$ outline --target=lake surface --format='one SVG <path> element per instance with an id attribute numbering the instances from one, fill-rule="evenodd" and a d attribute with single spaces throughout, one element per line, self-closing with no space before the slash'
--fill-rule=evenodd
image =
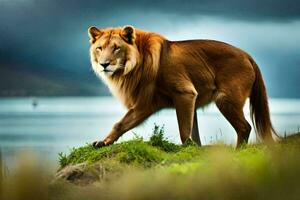
<path id="1" fill-rule="evenodd" d="M 60 152 L 68 153 L 70 148 L 84 145 L 98 139 L 103 139 L 110 130 L 114 123 L 120 119 L 126 111 L 118 101 L 112 97 L 69 97 L 65 98 L 38 98 L 36 107 L 32 106 L 33 98 L 0 98 L 0 146 L 5 163 L 9 165 L 14 162 L 17 155 L 28 150 L 36 153 L 40 158 L 55 161 L 57 161 L 57 154 Z M 236 139 L 236 135 L 234 130 L 213 104 L 205 108 L 198 110 L 198 122 L 202 144 L 208 144 L 220 141 L 230 144 L 235 144 Z M 299 131 L 300 121 L 300 99 L 271 99 L 270 104 L 271 116 L 274 127 L 281 135 L 287 135 Z M 148 120 L 138 127 L 130 131 L 122 136 L 118 141 L 123 141 L 132 138 L 137 134 L 147 140 L 150 136 L 155 123 L 159 125 L 164 125 L 167 138 L 171 141 L 180 144 L 180 140 L 175 110 L 167 109 L 153 115 Z M 246 103 L 245 110 L 248 120 L 250 121 L 248 105 Z M 255 135 L 252 130 L 250 141 L 255 142 Z"/>

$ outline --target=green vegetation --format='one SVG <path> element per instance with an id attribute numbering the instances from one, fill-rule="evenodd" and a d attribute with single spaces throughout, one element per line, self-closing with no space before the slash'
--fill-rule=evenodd
<path id="1" fill-rule="evenodd" d="M 53 182 L 53 177 L 47 176 L 45 172 L 41 172 L 38 164 L 34 167 L 30 167 L 20 164 L 17 170 L 19 176 L 7 178 L 2 181 L 3 186 L 0 191 L 4 191 L 0 199 L 32 199 L 39 190 L 39 199 L 146 199 L 299 199 L 300 193 L 299 187 L 300 183 L 300 137 L 299 133 L 285 139 L 272 146 L 259 145 L 245 145 L 242 149 L 236 150 L 232 147 L 220 144 L 210 146 L 198 147 L 192 143 L 185 145 L 178 145 L 171 143 L 164 137 L 163 128 L 155 126 L 152 137 L 145 143 L 141 137 L 136 137 L 132 140 L 97 149 L 93 148 L 89 145 L 71 150 L 69 155 L 60 154 L 60 161 L 59 178 Z M 15 193 L 10 192 L 9 188 L 15 188 Z M 26 190 L 18 188 L 26 186 Z"/>
<path id="2" fill-rule="evenodd" d="M 154 166 L 167 160 L 174 159 L 175 153 L 178 153 L 176 157 L 182 153 L 185 154 L 185 148 L 179 145 L 174 144 L 170 142 L 163 136 L 164 128 L 160 128 L 159 126 L 155 125 L 152 135 L 149 142 L 144 142 L 142 138 L 137 136 L 133 139 L 129 141 L 117 144 L 111 145 L 107 147 L 96 149 L 91 145 L 87 145 L 83 147 L 77 148 L 78 149 L 73 148 L 68 156 L 62 153 L 59 154 L 59 162 L 61 167 L 64 167 L 70 164 L 76 164 L 86 162 L 89 164 L 91 164 L 105 160 L 114 160 L 122 163 L 148 168 Z M 199 150 L 199 147 L 194 146 L 195 151 Z M 187 157 L 187 159 L 191 157 Z"/>
<path id="3" fill-rule="evenodd" d="M 145 142 L 144 143 L 143 138 L 136 136 L 132 140 L 111 145 L 107 147 L 96 149 L 89 145 L 75 149 L 74 147 L 68 156 L 62 153 L 59 154 L 59 159 L 60 167 L 62 168 L 68 165 L 72 165 L 81 163 L 94 164 L 98 162 L 117 162 L 121 164 L 125 164 L 140 168 L 147 168 L 156 167 L 160 165 L 169 165 L 173 163 L 183 163 L 203 157 L 208 147 L 199 148 L 197 145 L 192 143 L 184 145 L 177 145 L 168 141 L 164 136 L 164 128 L 155 125 L 152 136 L 151 136 L 149 141 Z"/>

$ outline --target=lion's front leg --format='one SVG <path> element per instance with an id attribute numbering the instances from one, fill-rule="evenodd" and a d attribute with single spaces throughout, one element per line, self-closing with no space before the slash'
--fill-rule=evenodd
<path id="1" fill-rule="evenodd" d="M 191 93 L 182 93 L 177 95 L 174 99 L 178 123 L 179 126 L 180 136 L 182 143 L 185 143 L 188 139 L 192 139 L 192 134 L 193 122 L 195 111 L 195 103 L 197 96 L 197 94 L 193 92 L 189 92 Z"/>
<path id="2" fill-rule="evenodd" d="M 126 132 L 131 129 L 135 127 L 141 123 L 149 116 L 154 112 L 141 107 L 140 109 L 134 108 L 136 109 L 130 109 L 120 121 L 115 124 L 110 132 L 107 136 L 103 141 L 97 141 L 93 142 L 93 146 L 96 147 L 100 147 L 108 145 L 114 143 L 121 136 Z"/>

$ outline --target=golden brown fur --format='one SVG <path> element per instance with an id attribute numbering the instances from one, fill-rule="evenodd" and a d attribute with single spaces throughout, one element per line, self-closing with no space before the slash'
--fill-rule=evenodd
<path id="1" fill-rule="evenodd" d="M 221 112 L 235 129 L 238 135 L 237 147 L 247 141 L 250 133 L 251 127 L 244 117 L 243 108 L 246 99 L 250 97 L 251 108 L 258 135 L 264 139 L 271 139 L 273 129 L 270 119 L 266 91 L 260 71 L 252 58 L 242 50 L 221 42 L 208 40 L 170 41 L 157 34 L 135 29 L 129 25 L 122 28 L 98 29 L 92 26 L 89 30 L 91 49 L 90 47 L 91 60 L 94 71 L 105 81 L 114 95 L 119 98 L 128 109 L 126 114 L 113 128 L 106 138 L 102 141 L 94 142 L 94 146 L 98 147 L 111 144 L 119 138 L 122 134 L 138 125 L 153 113 L 163 108 L 175 107 L 180 131 L 180 136 L 183 143 L 191 138 L 200 144 L 197 125 L 196 109 L 214 101 Z"/>

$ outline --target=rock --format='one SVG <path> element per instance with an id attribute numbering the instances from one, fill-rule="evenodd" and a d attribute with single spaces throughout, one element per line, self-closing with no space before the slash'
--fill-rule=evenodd
<path id="1" fill-rule="evenodd" d="M 70 182 L 76 184 L 81 185 L 85 185 L 90 184 L 96 181 L 100 181 L 100 180 L 104 179 L 106 172 L 105 168 L 99 163 L 93 164 L 94 165 L 89 165 L 86 163 L 79 163 L 81 164 L 71 165 L 67 166 L 61 169 L 56 173 L 54 181 L 61 181 L 61 180 Z"/>

